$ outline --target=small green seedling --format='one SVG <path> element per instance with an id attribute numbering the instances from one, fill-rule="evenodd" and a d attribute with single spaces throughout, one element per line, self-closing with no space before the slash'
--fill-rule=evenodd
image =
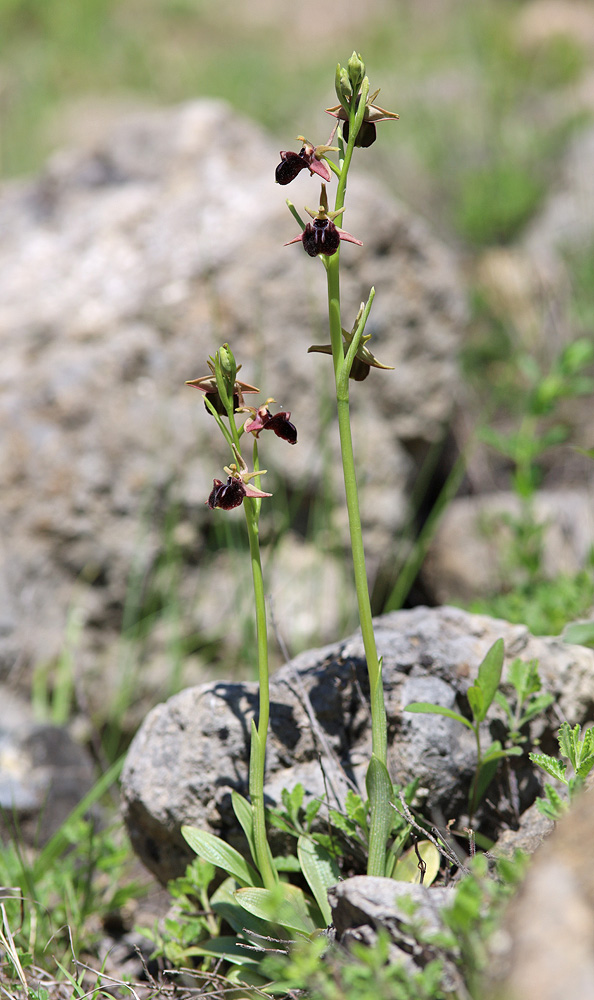
<path id="1" fill-rule="evenodd" d="M 508 669 L 507 680 L 513 686 L 516 696 L 514 707 L 500 689 L 495 693 L 495 700 L 503 709 L 507 715 L 508 733 L 509 738 L 514 745 L 525 743 L 527 738 L 520 732 L 524 726 L 536 716 L 545 711 L 554 702 L 554 696 L 550 693 L 541 691 L 542 686 L 538 671 L 538 660 L 524 661 L 515 658 Z"/>
<path id="2" fill-rule="evenodd" d="M 505 749 L 497 739 L 483 754 L 480 738 L 480 725 L 485 719 L 488 711 L 495 698 L 499 685 L 503 666 L 504 652 L 503 640 L 499 639 L 494 643 L 485 656 L 479 667 L 477 681 L 468 689 L 467 696 L 472 715 L 472 721 L 451 709 L 425 702 L 415 702 L 406 706 L 405 711 L 443 715 L 454 719 L 474 731 L 477 748 L 477 766 L 469 794 L 469 822 L 471 822 L 479 804 L 493 778 L 500 759 L 505 757 L 521 755 L 522 751 L 517 745 Z"/>
<path id="3" fill-rule="evenodd" d="M 587 729 L 582 738 L 579 723 L 572 729 L 568 722 L 563 722 L 558 732 L 559 754 L 565 761 L 543 753 L 530 753 L 529 758 L 549 775 L 566 786 L 568 790 L 568 798 L 564 800 L 555 788 L 549 784 L 544 786 L 545 797 L 538 800 L 537 804 L 540 812 L 556 822 L 567 810 L 570 803 L 583 786 L 586 778 L 594 767 L 594 728 Z M 574 772 L 572 776 L 566 775 L 569 762 Z"/>

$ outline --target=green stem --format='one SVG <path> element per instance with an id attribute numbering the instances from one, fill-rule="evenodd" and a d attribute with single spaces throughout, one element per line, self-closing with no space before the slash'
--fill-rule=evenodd
<path id="1" fill-rule="evenodd" d="M 479 721 L 472 727 L 475 735 L 477 750 L 477 764 L 473 780 L 470 791 L 469 800 L 469 826 L 471 826 L 478 803 L 477 801 L 478 785 L 479 778 L 482 765 L 482 757 L 480 739 Z"/>
<path id="2" fill-rule="evenodd" d="M 339 249 L 332 257 L 324 259 L 327 275 L 329 321 L 336 389 L 337 408 L 340 442 L 359 616 L 369 678 L 372 725 L 372 754 L 385 769 L 387 762 L 387 725 L 383 689 L 381 664 L 378 657 L 373 627 L 360 515 L 350 419 L 349 394 L 349 368 L 344 353 L 340 304 Z M 368 875 L 384 875 L 387 837 L 386 823 L 381 821 L 380 816 L 386 812 L 387 802 L 375 800 L 376 796 L 370 795 L 371 818 L 368 869 Z M 358 113 L 351 112 L 349 139 L 342 164 L 335 205 L 337 210 L 343 206 L 346 192 L 346 181 L 356 137 L 364 112 L 364 103 L 369 84 L 365 80 Z"/>
<path id="3" fill-rule="evenodd" d="M 261 499 L 245 497 L 243 504 L 249 543 L 254 593 L 259 690 L 258 723 L 252 722 L 249 771 L 249 794 L 252 808 L 255 855 L 254 860 L 262 878 L 265 888 L 271 889 L 278 883 L 278 876 L 274 867 L 266 832 L 264 800 L 265 755 L 269 720 L 269 673 L 267 628 L 265 595 L 259 543 L 259 520 Z M 228 409 L 231 442 L 240 455 L 240 434 L 237 428 L 232 402 Z M 253 463 L 254 472 L 259 468 L 257 442 L 254 438 Z M 256 477 L 255 484 L 260 489 L 260 477 Z"/>
<path id="4" fill-rule="evenodd" d="M 264 781 L 266 744 L 269 721 L 269 674 L 267 628 L 265 598 L 259 541 L 259 500 L 244 498 L 244 506 L 249 543 L 254 592 L 258 662 L 259 700 L 258 724 L 252 723 L 252 733 L 249 774 L 249 793 L 253 812 L 254 838 L 256 856 L 255 860 L 266 888 L 272 889 L 278 881 L 267 839 L 264 804 Z"/>

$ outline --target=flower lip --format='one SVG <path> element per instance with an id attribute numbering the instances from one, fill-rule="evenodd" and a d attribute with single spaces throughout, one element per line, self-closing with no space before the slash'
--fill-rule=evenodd
<path id="1" fill-rule="evenodd" d="M 218 479 L 213 479 L 213 488 L 206 503 L 210 509 L 220 508 L 226 510 L 233 509 L 241 504 L 246 494 L 245 487 L 241 480 L 233 477 L 229 476 L 226 483 Z"/>
<path id="2" fill-rule="evenodd" d="M 331 172 L 328 166 L 322 159 L 328 151 L 338 151 L 338 147 L 327 144 L 315 146 L 301 135 L 296 138 L 303 144 L 298 153 L 289 150 L 280 152 L 281 161 L 276 168 L 275 175 L 276 183 L 283 185 L 290 183 L 303 169 L 308 168 L 311 175 L 317 174 L 326 182 L 331 181 Z M 329 140 L 331 141 L 334 134 L 334 129 Z"/>
<path id="3" fill-rule="evenodd" d="M 333 220 L 344 212 L 344 208 L 333 211 L 328 211 L 328 202 L 325 184 L 323 182 L 321 186 L 320 204 L 317 213 L 306 207 L 305 210 L 313 220 L 313 224 L 308 222 L 300 235 L 287 242 L 285 246 L 301 241 L 305 250 L 310 256 L 314 257 L 320 254 L 331 256 L 337 251 L 341 240 L 354 243 L 362 247 L 362 242 L 354 237 L 349 233 L 335 225 Z"/>
<path id="4" fill-rule="evenodd" d="M 258 437 L 262 430 L 272 430 L 276 435 L 292 444 L 297 444 L 297 430 L 295 426 L 290 420 L 291 411 L 280 411 L 274 415 L 270 412 L 268 404 L 276 401 L 271 398 L 258 408 L 250 407 L 244 407 L 244 409 L 254 414 L 254 419 L 245 423 L 244 430 Z"/>

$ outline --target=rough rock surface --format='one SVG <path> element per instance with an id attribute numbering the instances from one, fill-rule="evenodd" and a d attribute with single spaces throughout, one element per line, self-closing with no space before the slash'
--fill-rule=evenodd
<path id="1" fill-rule="evenodd" d="M 192 621 L 183 623 L 182 633 L 201 632 L 205 641 L 226 631 L 228 618 L 223 612 L 205 626 L 199 608 L 208 524 L 204 501 L 228 457 L 197 392 L 183 383 L 204 373 L 206 357 L 225 341 L 231 343 L 248 379 L 292 411 L 301 438 L 294 449 L 275 439 L 262 443 L 271 491 L 282 486 L 306 508 L 329 476 L 332 491 L 342 491 L 333 428 L 320 438 L 320 392 L 331 372 L 329 358 L 306 354 L 308 344 L 325 340 L 324 270 L 297 246 L 283 247 L 297 229 L 273 180 L 279 144 L 221 103 L 206 101 L 126 117 L 92 150 L 79 149 L 56 156 L 39 178 L 6 185 L 0 195 L 0 335 L 3 341 L 0 380 L 0 456 L 3 472 L 3 502 L 0 514 L 0 673 L 57 655 L 63 643 L 67 608 L 77 607 L 83 619 L 76 658 L 101 702 L 118 683 L 119 661 L 114 652 L 131 573 L 146 594 L 165 547 L 163 523 L 175 511 L 177 551 L 186 568 L 180 604 Z M 378 290 L 370 322 L 379 357 L 397 366 L 395 373 L 374 372 L 355 391 L 354 437 L 361 464 L 362 502 L 371 561 L 377 561 L 407 512 L 406 485 L 414 464 L 407 445 L 424 446 L 442 436 L 459 389 L 456 356 L 465 317 L 464 296 L 452 254 L 374 181 L 360 174 L 349 185 L 348 229 L 364 241 L 364 248 L 344 247 L 345 323 L 349 325 L 372 283 Z M 318 183 L 301 175 L 290 190 L 295 204 L 317 204 Z M 339 608 L 328 627 L 336 634 Z M 150 669 L 139 683 L 152 684 Z"/>
<path id="2" fill-rule="evenodd" d="M 582 1000 L 593 1000 L 594 996 L 594 808 L 594 789 L 590 788 L 580 797 L 549 838 L 538 850 L 518 894 L 511 903 L 500 931 L 493 942 L 491 989 L 484 991 L 493 1000 L 562 1000 L 566 997 L 578 997 Z"/>
<path id="3" fill-rule="evenodd" d="M 36 722 L 30 706 L 3 685 L 0 685 L 0 701 L 2 708 L 0 723 L 0 835 L 14 836 L 32 845 L 44 844 L 59 828 L 72 810 L 92 787 L 95 779 L 93 763 L 85 749 L 75 742 L 64 727 Z"/>
<path id="4" fill-rule="evenodd" d="M 439 953 L 426 942 L 419 941 L 419 937 L 425 935 L 429 938 L 444 930 L 443 922 L 440 917 L 440 910 L 452 902 L 453 887 L 427 888 L 423 886 L 397 882 L 389 878 L 354 876 L 327 890 L 337 937 L 342 946 L 348 947 L 355 942 L 371 947 L 376 942 L 378 929 L 386 929 L 390 937 L 390 962 L 400 962 L 412 973 L 417 972 Z M 410 903 L 414 903 L 414 915 L 411 919 Z M 410 927 L 414 921 L 414 934 Z"/>
<path id="5" fill-rule="evenodd" d="M 513 493 L 502 492 L 457 498 L 449 505 L 440 522 L 423 568 L 424 583 L 432 597 L 439 603 L 451 601 L 467 601 L 497 592 L 510 582 L 509 571 L 504 562 L 505 548 L 511 540 L 509 529 L 501 522 L 505 516 L 519 517 L 521 510 L 520 498 Z M 587 565 L 594 546 L 594 488 L 541 491 L 534 496 L 534 514 L 538 523 L 545 525 L 543 540 L 543 571 L 547 578 L 553 579 L 561 573 L 574 574 Z"/>
<path id="6" fill-rule="evenodd" d="M 384 615 L 375 621 L 378 652 L 382 655 L 389 731 L 389 768 L 393 781 L 403 784 L 418 776 L 440 823 L 464 811 L 475 760 L 474 736 L 469 729 L 446 717 L 402 713 L 408 702 L 423 700 L 464 711 L 466 692 L 486 651 L 499 636 L 505 640 L 506 664 L 517 657 L 538 660 L 544 688 L 553 692 L 557 700 L 552 715 L 535 719 L 530 736 L 551 742 L 560 711 L 572 724 L 591 719 L 594 702 L 594 650 L 564 644 L 556 638 L 532 638 L 526 628 L 451 608 L 421 608 Z M 122 777 L 124 815 L 136 853 L 161 881 L 180 874 L 192 856 L 179 831 L 183 823 L 206 828 L 239 847 L 242 839 L 231 806 L 231 789 L 246 793 L 250 721 L 256 709 L 257 685 L 213 683 L 183 691 L 155 709 L 147 717 L 132 744 Z M 370 748 L 370 722 L 366 697 L 367 684 L 362 639 L 356 634 L 343 642 L 305 653 L 277 671 L 271 683 L 271 731 L 267 756 L 266 792 L 270 803 L 279 803 L 281 790 L 302 782 L 308 797 L 324 794 L 321 758 L 331 798 L 341 800 L 347 776 L 362 789 Z M 516 774 L 520 814 L 532 804 L 540 786 L 531 766 L 518 758 Z M 488 793 L 501 822 L 516 824 L 509 790 L 503 782 Z M 493 708 L 485 724 L 485 741 L 493 733 L 499 709 Z"/>

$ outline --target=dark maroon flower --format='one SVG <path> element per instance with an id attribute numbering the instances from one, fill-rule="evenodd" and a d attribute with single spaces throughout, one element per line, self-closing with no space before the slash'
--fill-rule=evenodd
<path id="1" fill-rule="evenodd" d="M 312 258 L 321 254 L 331 256 L 335 253 L 339 246 L 341 237 L 339 231 L 333 222 L 328 218 L 323 219 L 317 218 L 311 223 L 307 223 L 301 237 L 304 248 Z"/>
<path id="2" fill-rule="evenodd" d="M 398 114 L 387 111 L 375 104 L 380 89 L 367 97 L 363 120 L 355 141 L 355 147 L 369 147 L 376 140 L 376 122 L 387 120 L 395 120 L 399 118 Z M 349 112 L 342 103 L 326 110 L 327 113 L 338 119 L 341 123 L 344 142 L 348 142 L 349 132 Z M 361 95 L 357 95 L 355 107 L 358 108 Z M 347 103 L 352 106 L 352 99 Z"/>
<path id="3" fill-rule="evenodd" d="M 285 185 L 294 180 L 301 170 L 307 168 L 313 176 L 315 172 L 325 181 L 330 182 L 332 173 L 326 163 L 322 161 L 322 157 L 329 151 L 338 151 L 337 147 L 326 145 L 314 146 L 302 136 L 297 136 L 303 145 L 299 152 L 285 151 L 280 151 L 281 161 L 275 172 L 275 179 L 278 184 Z"/>
<path id="4" fill-rule="evenodd" d="M 238 506 L 242 503 L 246 493 L 245 487 L 241 480 L 229 476 L 226 483 L 216 479 L 213 480 L 213 488 L 209 497 L 206 502 L 210 509 L 220 508 L 225 510 L 229 510 Z"/>
<path id="5" fill-rule="evenodd" d="M 345 209 L 329 212 L 325 184 L 322 185 L 320 204 L 317 214 L 306 207 L 305 211 L 312 217 L 313 223 L 307 223 L 301 234 L 284 245 L 288 245 L 301 241 L 305 250 L 310 256 L 315 257 L 320 254 L 331 256 L 338 250 L 341 239 L 361 246 L 362 242 L 334 224 L 334 219 L 342 214 Z"/>
<path id="6" fill-rule="evenodd" d="M 205 394 L 205 399 L 209 400 L 211 404 L 219 415 L 226 416 L 226 410 L 218 391 L 215 374 L 214 373 L 214 368 L 209 359 L 208 364 L 212 374 L 191 380 L 185 383 L 196 388 L 197 388 Z M 256 387 L 236 379 L 234 384 L 233 407 L 236 409 L 243 405 L 243 393 L 258 393 L 260 390 Z M 238 372 L 241 366 L 237 367 Z"/>
<path id="7" fill-rule="evenodd" d="M 217 479 L 213 479 L 213 488 L 206 503 L 211 509 L 219 508 L 229 510 L 241 505 L 245 497 L 252 498 L 260 498 L 269 497 L 273 494 L 262 491 L 249 481 L 267 473 L 265 469 L 254 472 L 249 472 L 246 463 L 233 445 L 234 452 L 239 464 L 239 468 L 234 462 L 223 470 L 229 475 L 226 484 Z"/>
<path id="8" fill-rule="evenodd" d="M 290 421 L 290 411 L 281 411 L 274 415 L 269 412 L 268 403 L 276 402 L 272 399 L 268 399 L 260 408 L 247 407 L 243 408 L 254 414 L 254 419 L 245 423 L 244 431 L 253 433 L 257 438 L 261 430 L 272 430 L 276 435 L 292 444 L 297 444 L 297 429 Z"/>

